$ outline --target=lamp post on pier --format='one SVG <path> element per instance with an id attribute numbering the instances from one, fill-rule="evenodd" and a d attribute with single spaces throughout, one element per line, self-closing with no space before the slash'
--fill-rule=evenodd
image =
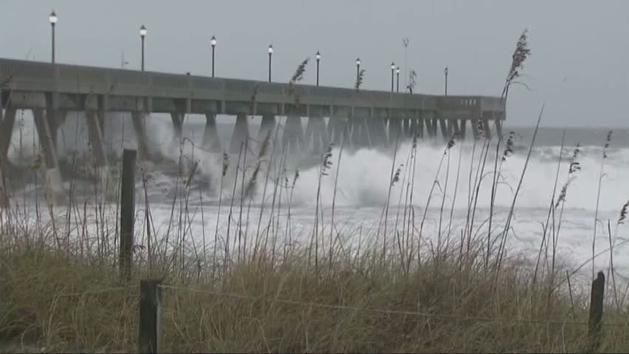
<path id="1" fill-rule="evenodd" d="M 395 67 L 396 67 L 394 62 L 392 62 L 390 67 L 391 71 L 391 92 L 394 92 L 394 77 Z"/>
<path id="2" fill-rule="evenodd" d="M 320 62 L 321 56 L 319 51 L 317 51 L 316 56 L 316 85 L 318 88 L 319 84 L 319 76 Z"/>
<path id="3" fill-rule="evenodd" d="M 273 47 L 272 45 L 269 45 L 268 50 L 268 82 L 271 82 L 272 76 L 272 63 Z"/>
<path id="4" fill-rule="evenodd" d="M 445 96 L 448 96 L 448 70 L 449 72 L 447 65 L 444 70 L 445 82 Z"/>
<path id="5" fill-rule="evenodd" d="M 400 68 L 401 67 L 397 66 L 396 71 L 396 75 L 397 79 L 396 84 L 396 92 L 400 93 L 399 92 L 400 78 Z"/>
<path id="6" fill-rule="evenodd" d="M 356 64 L 356 82 L 358 85 L 360 74 L 360 68 L 361 62 L 360 58 L 357 58 L 355 62 Z"/>
<path id="7" fill-rule="evenodd" d="M 211 75 L 213 79 L 215 76 L 215 49 L 217 42 L 215 36 L 212 36 L 210 43 L 211 43 L 212 53 L 211 52 L 212 57 L 211 64 Z"/>
<path id="8" fill-rule="evenodd" d="M 147 29 L 143 24 L 140 28 L 139 32 L 141 40 L 141 71 L 145 71 L 145 38 L 147 34 Z"/>
<path id="9" fill-rule="evenodd" d="M 55 31 L 56 23 L 58 22 L 58 18 L 54 10 L 50 13 L 49 17 L 49 21 L 51 25 L 51 61 L 54 65 L 55 61 Z"/>

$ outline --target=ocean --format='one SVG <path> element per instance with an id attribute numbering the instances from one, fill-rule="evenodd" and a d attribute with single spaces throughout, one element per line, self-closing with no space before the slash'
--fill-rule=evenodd
<path id="1" fill-rule="evenodd" d="M 505 146 L 499 147 L 497 160 L 495 142 L 489 144 L 485 166 L 480 168 L 483 142 L 458 141 L 449 149 L 443 140 L 401 142 L 398 149 L 361 149 L 332 146 L 329 168 L 321 168 L 321 156 L 288 156 L 286 165 L 280 166 L 282 153 L 276 153 L 267 180 L 269 157 L 263 160 L 248 200 L 240 198 L 251 181 L 258 159 L 254 151 L 247 159 L 246 177 L 234 183 L 237 155 L 231 155 L 227 175 L 222 179 L 223 155 L 204 151 L 200 146 L 204 123 L 203 117 L 189 117 L 184 126 L 185 141 L 181 145 L 174 140 L 169 118 L 157 116 L 148 123 L 153 147 L 166 159 L 159 163 L 140 163 L 136 187 L 138 216 L 136 231 L 138 243 L 145 242 L 145 207 L 149 206 L 154 234 L 158 237 L 174 231 L 183 237 L 190 251 L 199 254 L 214 248 L 215 237 L 224 243 L 228 228 L 238 228 L 238 235 L 251 238 L 262 230 L 273 230 L 279 242 L 306 242 L 315 228 L 323 234 L 335 233 L 347 249 L 357 249 L 371 243 L 377 245 L 385 227 L 391 235 L 401 233 L 422 234 L 422 246 L 428 250 L 459 242 L 466 230 L 479 239 L 508 231 L 507 256 L 532 266 L 536 263 L 544 235 L 554 234 L 557 242 L 558 262 L 584 280 L 590 279 L 591 271 L 609 271 L 610 244 L 614 249 L 617 278 L 629 281 L 629 258 L 623 256 L 629 249 L 629 228 L 621 217 L 621 209 L 629 200 L 629 129 L 613 129 L 608 142 L 609 129 L 540 127 L 528 164 L 527 155 L 534 128 L 504 127 L 505 140 L 513 131 L 513 149 L 503 159 Z M 85 155 L 89 148 L 81 115 L 68 117 L 59 135 L 59 151 L 67 160 Z M 21 116 L 11 147 L 10 159 L 14 165 L 28 166 L 37 148 L 29 118 Z M 106 143 L 113 155 L 119 155 L 124 147 L 134 147 L 134 139 L 130 124 L 124 115 L 108 117 L 106 124 Z M 11 193 L 26 211 L 43 192 L 33 177 L 28 177 Z M 66 181 L 65 190 L 76 189 L 75 196 L 89 202 L 93 192 L 88 183 Z M 223 146 L 227 146 L 232 128 L 227 117 L 219 117 L 219 134 Z M 488 229 L 492 190 L 492 179 L 497 175 L 492 234 Z M 250 135 L 255 138 L 259 118 L 251 120 Z M 513 206 L 514 213 L 507 231 L 504 226 Z M 67 212 L 60 210 L 57 217 L 67 219 Z M 470 205 L 476 210 L 470 223 Z M 177 177 L 178 167 L 183 167 L 183 176 Z M 252 141 L 252 152 L 259 142 Z M 520 183 L 525 164 L 526 171 Z"/>

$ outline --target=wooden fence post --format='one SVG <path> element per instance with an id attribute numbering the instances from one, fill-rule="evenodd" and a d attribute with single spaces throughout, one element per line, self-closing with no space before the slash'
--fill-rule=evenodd
<path id="1" fill-rule="evenodd" d="M 159 353 L 160 335 L 160 326 L 161 280 L 141 280 L 140 287 L 139 322 L 139 337 L 138 348 L 140 353 Z"/>
<path id="2" fill-rule="evenodd" d="M 133 247 L 135 212 L 135 172 L 136 158 L 137 154 L 135 150 L 129 150 L 125 149 L 123 152 L 123 161 L 121 181 L 121 200 L 119 258 L 120 275 L 123 280 L 129 281 L 131 277 L 131 268 L 133 257 Z"/>
<path id="3" fill-rule="evenodd" d="M 603 312 L 605 277 L 603 272 L 598 272 L 597 278 L 592 282 L 589 321 L 589 332 L 588 332 L 590 343 L 590 352 L 595 352 L 599 349 L 601 341 L 601 335 Z"/>

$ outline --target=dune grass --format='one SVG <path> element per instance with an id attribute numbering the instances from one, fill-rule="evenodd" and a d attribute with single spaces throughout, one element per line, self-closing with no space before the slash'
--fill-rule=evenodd
<path id="1" fill-rule="evenodd" d="M 419 268 L 406 273 L 400 271 L 401 265 L 394 260 L 383 266 L 378 246 L 371 253 L 355 256 L 339 253 L 333 260 L 333 267 L 316 270 L 305 261 L 306 249 L 293 249 L 280 265 L 270 264 L 270 256 L 263 255 L 256 261 L 233 264 L 228 272 L 213 280 L 199 275 L 194 266 L 182 272 L 148 270 L 144 265 L 137 269 L 130 283 L 121 283 L 112 264 L 101 258 L 71 256 L 42 242 L 9 242 L 3 234 L 0 281 L 0 340 L 21 349 L 36 348 L 52 351 L 132 351 L 136 349 L 138 310 L 138 280 L 145 277 L 157 277 L 163 280 L 162 327 L 162 350 L 185 352 L 229 351 L 310 352 L 570 352 L 581 351 L 588 346 L 587 328 L 588 292 L 577 292 L 568 297 L 565 293 L 555 292 L 548 296 L 545 286 L 531 285 L 529 273 L 515 260 L 504 262 L 498 275 L 485 270 L 480 243 L 463 259 L 455 251 L 423 258 Z M 629 348 L 628 323 L 620 311 L 610 309 L 605 320 L 615 325 L 605 326 L 602 351 L 624 351 Z"/>
<path id="2" fill-rule="evenodd" d="M 0 351 L 64 351 L 129 352 L 137 348 L 139 280 L 153 278 L 162 279 L 162 352 L 391 352 L 562 352 L 589 351 L 588 330 L 589 288 L 571 284 L 571 274 L 555 260 L 556 234 L 541 243 L 538 262 L 511 256 L 504 250 L 508 228 L 497 219 L 489 242 L 485 223 L 474 224 L 473 217 L 458 229 L 451 220 L 440 228 L 439 235 L 421 235 L 420 218 L 415 219 L 416 207 L 430 203 L 406 198 L 400 210 L 408 214 L 408 222 L 395 223 L 375 238 L 356 245 L 343 244 L 337 225 L 325 225 L 318 209 L 315 219 L 320 227 L 299 244 L 292 240 L 290 214 L 280 215 L 280 209 L 290 209 L 290 203 L 282 205 L 282 189 L 292 189 L 299 173 L 286 170 L 285 155 L 271 159 L 260 154 L 239 169 L 224 162 L 220 178 L 229 178 L 228 168 L 235 170 L 234 181 L 224 184 L 231 191 L 231 241 L 217 228 L 201 251 L 190 230 L 191 175 L 181 168 L 182 187 L 174 196 L 167 234 L 160 234 L 153 224 L 149 201 L 136 219 L 136 260 L 131 281 L 120 281 L 116 261 L 117 219 L 108 219 L 98 205 L 70 201 L 64 216 L 55 222 L 31 221 L 18 206 L 5 211 L 0 224 Z M 612 301 L 608 291 L 603 328 L 600 351 L 629 351 L 629 324 L 624 306 Z M 233 222 L 250 214 L 251 201 L 232 198 L 245 193 L 234 187 L 260 184 L 252 174 L 271 176 L 263 178 L 269 204 L 262 205 L 257 227 L 248 228 L 248 223 Z M 487 164 L 491 140 L 474 142 L 482 145 L 467 179 L 471 181 L 468 216 L 475 213 L 479 177 Z M 412 192 L 415 170 L 410 168 L 391 175 L 391 183 L 400 182 L 403 187 L 399 199 Z M 321 178 L 338 178 L 338 173 L 328 175 L 329 149 L 322 158 Z M 444 150 L 443 162 L 450 166 L 450 155 L 456 142 L 450 140 Z M 486 179 L 496 184 L 501 171 L 491 172 Z M 546 224 L 562 224 L 553 212 Z M 91 222 L 86 208 L 95 208 Z M 558 208 L 555 199 L 552 195 L 550 208 Z M 443 240 L 436 248 L 429 239 Z M 143 175 L 143 194 L 149 188 Z M 496 153 L 494 159 L 509 155 Z M 435 183 L 444 177 L 437 173 Z M 146 242 L 147 233 L 154 241 Z"/>
<path id="3" fill-rule="evenodd" d="M 491 184 L 491 204 L 499 193 L 505 193 L 502 167 L 513 153 L 512 133 L 506 144 L 483 137 L 473 140 L 468 175 L 462 175 L 461 151 L 470 147 L 454 136 L 445 144 L 437 171 L 420 171 L 435 177 L 425 199 L 413 196 L 416 178 L 415 157 L 422 152 L 414 137 L 408 156 L 398 155 L 399 141 L 394 144 L 388 192 L 374 238 L 343 234 L 334 216 L 341 159 L 348 134 L 343 134 L 339 151 L 328 147 L 321 156 L 312 229 L 303 240 L 294 234 L 291 206 L 299 172 L 287 169 L 287 154 L 274 130 L 263 141 L 247 140 L 238 156 L 218 155 L 217 204 L 229 211 L 225 230 L 203 221 L 202 235 L 191 233 L 194 218 L 204 220 L 204 209 L 189 205 L 198 192 L 193 187 L 202 154 L 190 139 L 182 141 L 166 230 L 156 227 L 148 194 L 154 183 L 144 169 L 140 174 L 143 199 L 136 214 L 135 257 L 132 281 L 120 281 L 117 266 L 119 205 L 103 203 L 95 183 L 93 200 L 79 194 L 72 180 L 66 205 L 52 206 L 36 194 L 34 204 L 14 195 L 8 208 L 0 209 L 0 351 L 72 351 L 129 352 L 137 348 L 139 280 L 153 278 L 162 279 L 162 350 L 166 352 L 248 351 L 291 352 L 586 352 L 592 347 L 588 335 L 589 288 L 575 283 L 574 273 L 562 266 L 556 256 L 568 184 L 578 173 L 577 147 L 571 160 L 557 160 L 557 170 L 570 169 L 570 176 L 558 196 L 554 187 L 536 260 L 515 257 L 507 250 L 511 217 L 517 213 L 517 193 L 526 173 L 525 163 L 505 221 L 494 216 L 492 208 L 487 221 L 478 210 L 481 183 Z M 614 291 L 607 291 L 601 351 L 628 351 L 629 347 L 625 302 L 627 291 L 615 277 L 612 257 L 610 282 Z M 458 184 L 467 182 L 468 188 L 464 225 L 452 224 Z M 332 208 L 324 208 L 320 191 L 322 179 L 333 179 Z M 436 234 L 430 234 L 424 229 L 428 208 L 440 208 Z M 618 237 L 618 228 L 609 236 L 611 256 Z M 251 212 L 253 198 L 261 196 L 260 210 Z M 617 226 L 626 218 L 626 205 L 621 213 Z M 528 147 L 527 164 L 536 137 Z M 400 195 L 391 195 L 395 184 Z M 447 194 L 455 199 L 446 204 Z M 397 199 L 394 211 L 389 204 Z"/>
<path id="4" fill-rule="evenodd" d="M 289 352 L 560 352 L 589 351 L 591 343 L 588 334 L 589 288 L 575 283 L 572 274 L 555 258 L 567 187 L 549 197 L 549 211 L 543 228 L 553 230 L 540 243 L 537 260 L 514 257 L 507 252 L 510 219 L 491 218 L 491 227 L 477 213 L 480 183 L 491 183 L 491 202 L 503 191 L 497 184 L 504 183 L 501 166 L 512 154 L 512 144 L 483 138 L 473 141 L 468 176 L 461 176 L 461 159 L 451 156 L 462 142 L 453 137 L 445 144 L 437 171 L 422 171 L 436 174 L 427 199 L 412 198 L 416 179 L 415 154 L 422 154 L 415 138 L 407 157 L 392 161 L 389 187 L 398 184 L 399 196 L 388 191 L 382 214 L 389 214 L 391 200 L 398 200 L 392 222 L 386 216 L 379 221 L 375 237 L 348 243 L 333 215 L 344 140 L 339 151 L 328 148 L 321 157 L 317 191 L 323 178 L 333 178 L 332 210 L 323 208 L 318 190 L 312 231 L 303 240 L 294 235 L 290 209 L 299 172 L 287 170 L 285 149 L 278 145 L 277 132 L 270 132 L 263 142 L 248 141 L 234 163 L 225 155 L 219 155 L 218 205 L 229 209 L 226 231 L 204 222 L 203 235 L 192 235 L 191 224 L 199 210 L 189 204 L 196 194 L 192 182 L 198 170 L 200 153 L 192 154 L 181 143 L 177 177 L 166 230 L 156 228 L 147 194 L 153 184 L 143 169 L 139 194 L 146 196 L 136 216 L 135 262 L 131 281 L 120 281 L 117 268 L 118 204 L 103 204 L 95 187 L 94 201 L 77 200 L 78 193 L 70 191 L 66 205 L 53 207 L 45 201 L 35 199 L 34 210 L 15 195 L 9 208 L 0 209 L 0 351 L 74 351 L 127 352 L 137 348 L 139 280 L 153 278 L 162 279 L 162 350 L 166 352 L 248 351 Z M 629 327 L 621 284 L 614 282 L 606 303 L 601 351 L 629 351 Z M 448 211 L 446 193 L 456 193 L 461 179 L 469 184 L 465 225 L 453 225 L 454 199 Z M 423 226 L 433 198 L 440 209 L 437 235 L 427 235 Z M 557 169 L 568 168 L 575 179 L 576 151 L 569 161 L 558 160 Z M 264 201 L 250 218 L 253 197 L 261 192 Z M 517 193 L 513 193 L 508 216 L 517 213 Z M 610 236 L 610 250 L 619 235 Z M 525 168 L 519 177 L 518 186 L 524 182 Z M 336 171 L 330 171 L 334 158 Z"/>

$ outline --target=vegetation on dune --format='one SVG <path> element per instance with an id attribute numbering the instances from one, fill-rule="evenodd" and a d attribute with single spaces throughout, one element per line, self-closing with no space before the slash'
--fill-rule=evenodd
<path id="1" fill-rule="evenodd" d="M 234 264 L 217 279 L 209 279 L 206 273 L 199 274 L 195 266 L 175 271 L 151 271 L 143 262 L 130 283 L 120 283 L 109 259 L 90 256 L 80 257 L 20 234 L 18 239 L 2 234 L 2 266 L 0 270 L 0 337 L 7 343 L 28 345 L 48 351 L 128 351 L 136 349 L 137 331 L 138 279 L 149 276 L 163 277 L 162 350 L 168 352 L 176 351 L 373 352 L 389 351 L 422 352 L 480 351 L 485 352 L 575 352 L 587 347 L 587 294 L 548 295 L 544 285 L 531 285 L 529 274 L 515 262 L 503 265 L 499 275 L 484 270 L 484 259 L 479 256 L 484 245 L 480 244 L 462 257 L 454 248 L 424 258 L 419 268 L 409 272 L 401 272 L 398 257 L 383 265 L 378 251 L 359 255 L 337 252 L 331 266 L 316 270 L 305 261 L 306 249 L 292 249 L 278 266 L 270 262 L 270 254 L 259 253 L 258 258 Z M 613 311 L 605 315 L 617 325 L 605 326 L 604 350 L 622 351 L 629 347 L 625 326 L 629 326 L 623 311 Z M 156 262 L 152 265 L 158 269 L 168 269 L 166 264 Z"/>
<path id="2" fill-rule="evenodd" d="M 268 135 L 258 148 L 270 151 L 267 170 L 259 168 L 263 153 L 247 164 L 241 156 L 235 166 L 223 155 L 221 179 L 235 169 L 230 201 L 230 237 L 217 227 L 207 243 L 204 235 L 191 235 L 190 224 L 198 210 L 189 205 L 193 191 L 189 176 L 182 173 L 165 234 L 153 225 L 150 203 L 144 200 L 146 212 L 137 216 L 134 272 L 131 281 L 121 281 L 117 269 L 117 213 L 105 213 L 106 206 L 69 203 L 64 220 L 31 223 L 22 208 L 3 209 L 0 227 L 0 350 L 53 351 L 131 351 L 137 346 L 139 279 L 162 278 L 162 351 L 254 351 L 367 352 L 386 351 L 423 352 L 482 351 L 569 352 L 589 350 L 591 343 L 588 333 L 589 288 L 575 285 L 574 273 L 563 267 L 555 257 L 568 185 L 580 168 L 578 146 L 570 159 L 557 161 L 558 169 L 569 168 L 569 176 L 558 196 L 550 196 L 548 218 L 536 261 L 511 257 L 506 249 L 509 219 L 494 218 L 492 233 L 485 222 L 475 222 L 479 186 L 485 176 L 493 183 L 502 183 L 501 169 L 487 172 L 486 165 L 502 166 L 513 155 L 511 135 L 502 152 L 497 147 L 495 157 L 487 153 L 498 142 L 487 139 L 475 140 L 472 167 L 467 178 L 471 184 L 466 223 L 454 226 L 448 217 L 445 196 L 434 191 L 456 188 L 461 164 L 451 157 L 464 146 L 452 139 L 445 145 L 429 197 L 424 203 L 413 202 L 414 160 L 419 146 L 414 142 L 408 156 L 393 160 L 389 185 L 399 187 L 399 201 L 392 217 L 382 218 L 376 238 L 348 241 L 334 222 L 333 215 L 324 215 L 319 193 L 311 238 L 296 244 L 289 215 L 279 211 L 289 209 L 298 174 L 286 171 L 285 154 L 275 156 L 277 147 Z M 624 293 L 614 276 L 613 256 L 600 351 L 626 351 L 629 347 Z M 248 228 L 252 197 L 245 194 L 257 183 L 268 193 L 255 224 Z M 438 200 L 440 209 L 437 235 L 421 234 L 431 198 Z M 338 178 L 338 171 L 330 173 L 335 152 L 329 148 L 322 155 L 318 178 Z M 617 226 L 626 221 L 626 203 L 620 210 Z M 610 254 L 617 239 L 617 229 L 610 237 Z M 389 212 L 390 194 L 382 214 Z M 144 193 L 151 184 L 143 177 Z M 420 204 L 423 217 L 415 219 Z"/>

